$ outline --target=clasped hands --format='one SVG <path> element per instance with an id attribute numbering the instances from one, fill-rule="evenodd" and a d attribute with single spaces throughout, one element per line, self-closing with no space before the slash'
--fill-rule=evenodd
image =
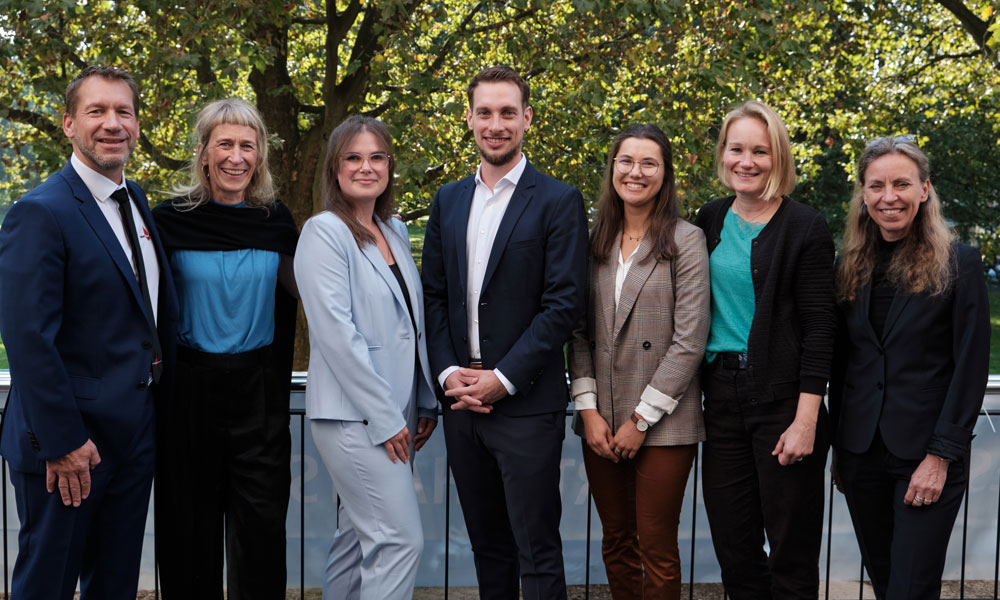
<path id="1" fill-rule="evenodd" d="M 456 398 L 456 402 L 451 405 L 451 410 L 468 410 L 474 412 L 486 414 L 490 413 L 494 408 L 493 404 L 508 395 L 507 389 L 492 370 L 464 368 L 460 367 L 445 379 L 445 396 Z"/>
<path id="2" fill-rule="evenodd" d="M 584 423 L 586 441 L 590 449 L 599 456 L 616 463 L 623 459 L 633 459 L 644 441 L 646 433 L 639 431 L 631 420 L 626 421 L 613 436 L 610 427 L 595 409 L 584 409 L 579 412 Z"/>

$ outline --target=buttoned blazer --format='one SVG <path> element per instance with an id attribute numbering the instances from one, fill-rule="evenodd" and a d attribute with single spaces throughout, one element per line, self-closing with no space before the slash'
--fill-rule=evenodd
<path id="1" fill-rule="evenodd" d="M 951 290 L 942 297 L 896 291 L 880 337 L 869 323 L 870 285 L 859 291 L 855 300 L 838 306 L 837 350 L 830 390 L 831 421 L 834 427 L 834 446 L 856 453 L 867 452 L 878 429 L 888 450 L 900 458 L 919 460 L 936 445 L 967 453 L 975 423 L 983 402 L 988 376 L 990 326 L 988 298 L 979 251 L 963 244 L 953 244 L 956 274 Z"/>
<path id="2" fill-rule="evenodd" d="M 588 310 L 570 345 L 569 366 L 572 382 L 586 377 L 596 380 L 598 411 L 614 432 L 630 418 L 647 386 L 677 401 L 676 407 L 648 429 L 643 445 L 676 445 L 697 443 L 705 439 L 698 368 L 703 358 L 710 322 L 710 287 L 708 258 L 704 235 L 700 229 L 683 220 L 678 220 L 674 236 L 679 251 L 672 260 L 659 260 L 650 254 L 651 242 L 648 236 L 642 240 L 623 283 L 620 299 L 616 309 L 614 296 L 620 241 L 617 236 L 608 261 L 591 260 Z M 579 435 L 584 435 L 583 423 L 577 419 L 573 426 Z"/>
<path id="3" fill-rule="evenodd" d="M 12 382 L 3 427 L 0 449 L 15 470 L 44 473 L 45 461 L 58 458 L 92 440 L 104 460 L 125 458 L 140 441 L 136 439 L 150 413 L 148 383 L 153 355 L 149 323 L 139 286 L 127 256 L 96 200 L 70 163 L 18 201 L 10 210 L 0 230 L 0 333 L 8 351 Z M 154 244 L 160 271 L 157 323 L 165 370 L 152 390 L 157 398 L 168 399 L 174 364 L 177 300 L 168 264 L 142 189 L 129 180 L 126 187 L 137 205 Z"/>
<path id="4" fill-rule="evenodd" d="M 380 445 L 406 427 L 409 404 L 415 393 L 418 416 L 436 418 L 437 403 L 431 383 L 425 339 L 422 292 L 418 273 L 411 256 L 409 237 L 405 225 L 396 219 L 378 223 L 406 283 L 414 313 L 415 329 L 398 282 L 373 242 L 359 248 L 349 228 L 339 217 L 330 212 L 321 212 L 306 222 L 300 235 L 294 261 L 296 280 L 309 327 L 310 353 L 305 411 L 310 419 L 330 419 L 363 422 L 372 445 Z M 415 375 L 415 351 L 419 357 L 420 373 Z"/>
<path id="5" fill-rule="evenodd" d="M 479 316 L 481 359 L 485 369 L 499 369 L 518 391 L 496 403 L 495 410 L 508 415 L 532 415 L 564 410 L 569 400 L 563 348 L 585 308 L 587 228 L 581 192 L 538 171 L 529 163 L 523 172 L 500 223 L 491 251 L 480 293 Z M 474 175 L 440 188 L 434 200 L 426 233 L 422 262 L 430 361 L 435 377 L 450 366 L 469 366 L 466 298 L 467 280 L 466 232 L 475 186 Z"/>

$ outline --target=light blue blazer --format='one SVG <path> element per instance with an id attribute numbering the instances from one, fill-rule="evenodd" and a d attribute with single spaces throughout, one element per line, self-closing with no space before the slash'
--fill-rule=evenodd
<path id="1" fill-rule="evenodd" d="M 299 238 L 294 263 L 295 276 L 309 326 L 310 354 L 306 395 L 306 414 L 311 419 L 330 419 L 363 422 L 373 445 L 380 445 L 408 425 L 407 416 L 411 414 L 410 398 L 416 397 L 418 417 L 437 418 L 437 405 L 429 369 L 424 328 L 423 297 L 420 278 L 410 253 L 409 237 L 405 225 L 396 219 L 378 223 L 407 285 L 417 327 L 415 332 L 400 286 L 374 244 L 359 248 L 346 224 L 332 212 L 321 212 L 306 222 Z M 419 354 L 420 374 L 414 378 L 415 351 Z"/>

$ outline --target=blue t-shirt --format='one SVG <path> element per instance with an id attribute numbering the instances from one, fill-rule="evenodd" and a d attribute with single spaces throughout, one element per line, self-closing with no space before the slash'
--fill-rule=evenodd
<path id="1" fill-rule="evenodd" d="M 750 260 L 752 242 L 767 223 L 748 223 L 730 209 L 726 214 L 720 236 L 720 242 L 710 256 L 710 268 L 712 317 L 710 333 L 706 348 L 706 358 L 710 363 L 719 352 L 747 352 L 749 334 L 755 312 L 755 299 Z"/>
<path id="2" fill-rule="evenodd" d="M 241 249 L 228 251 L 177 250 L 172 255 L 170 261 L 180 305 L 180 321 L 178 325 L 178 338 L 181 344 L 204 352 L 232 354 L 253 350 L 270 344 L 273 338 L 275 293 L 280 256 L 274 251 L 254 249 Z"/>

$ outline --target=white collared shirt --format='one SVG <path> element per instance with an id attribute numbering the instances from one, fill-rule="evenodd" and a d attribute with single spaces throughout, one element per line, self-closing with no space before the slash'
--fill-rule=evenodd
<path id="1" fill-rule="evenodd" d="M 131 248 L 125 230 L 118 203 L 110 195 L 120 188 L 126 188 L 124 172 L 121 184 L 117 184 L 89 167 L 74 153 L 71 158 L 71 164 L 94 198 L 119 242 L 133 270 L 133 274 L 137 273 Z M 155 248 L 146 224 L 133 199 L 130 203 L 141 249 L 155 322 L 157 316 L 160 267 L 157 260 Z"/>
<path id="2" fill-rule="evenodd" d="M 498 181 L 492 190 L 486 185 L 481 176 L 482 164 L 477 171 L 475 178 L 475 190 L 470 208 L 466 239 L 467 281 L 466 298 L 469 356 L 474 360 L 481 359 L 479 319 L 479 307 L 484 277 L 498 229 L 517 185 L 527 165 L 526 157 L 522 154 L 519 162 Z M 498 369 L 493 370 L 510 395 L 516 394 L 516 388 Z M 443 389 L 446 378 L 459 367 L 452 366 L 442 372 L 438 378 Z"/>
<path id="3" fill-rule="evenodd" d="M 634 261 L 635 255 L 639 248 L 638 244 L 630 254 L 627 259 L 623 260 L 621 251 L 618 254 L 618 267 L 616 271 L 615 286 L 615 306 L 617 310 L 624 282 L 624 281 Z"/>

